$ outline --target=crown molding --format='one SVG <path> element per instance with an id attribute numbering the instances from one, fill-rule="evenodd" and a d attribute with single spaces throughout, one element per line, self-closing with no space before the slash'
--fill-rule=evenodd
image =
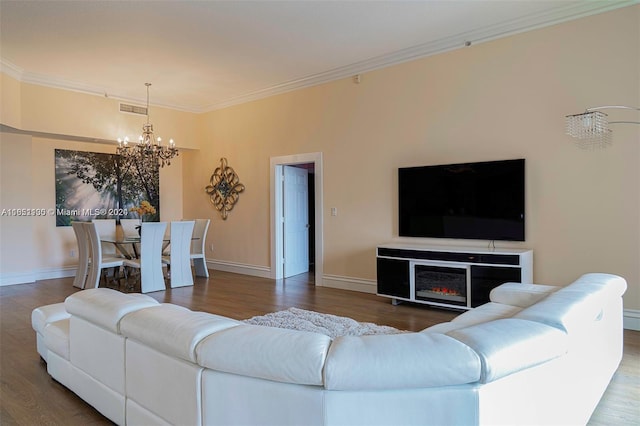
<path id="1" fill-rule="evenodd" d="M 458 34 L 372 58 L 345 66 L 306 76 L 253 91 L 218 102 L 206 105 L 185 105 L 152 103 L 153 106 L 194 113 L 204 113 L 308 87 L 314 86 L 414 60 L 521 33 L 633 5 L 639 4 L 640 0 L 613 0 L 611 1 L 589 1 L 567 4 L 559 3 L 559 7 L 540 13 L 536 13 L 483 28 Z M 26 71 L 3 58 L 0 58 L 0 70 L 8 75 L 21 82 L 106 97 L 130 103 L 145 104 L 145 99 L 139 98 L 135 99 L 117 94 L 117 89 L 109 89 L 55 78 Z"/>
<path id="2" fill-rule="evenodd" d="M 146 98 L 133 98 L 119 94 L 116 89 L 112 89 L 75 82 L 70 81 L 27 71 L 9 61 L 4 58 L 0 58 L 0 71 L 22 83 L 37 85 L 57 89 L 70 91 L 113 99 L 121 102 L 139 105 L 146 105 Z M 200 108 L 196 108 L 183 105 L 153 102 L 150 102 L 151 106 L 193 113 L 200 113 L 204 111 Z"/>

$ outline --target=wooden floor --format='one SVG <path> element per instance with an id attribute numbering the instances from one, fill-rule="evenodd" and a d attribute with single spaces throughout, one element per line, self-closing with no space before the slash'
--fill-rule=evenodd
<path id="1" fill-rule="evenodd" d="M 36 353 L 35 334 L 31 327 L 30 318 L 31 311 L 38 306 L 60 302 L 77 290 L 71 286 L 72 277 L 20 285 L 0 287 L 0 425 L 107 425 L 111 423 L 78 397 L 50 378 L 46 371 L 46 366 Z M 196 310 L 214 313 L 237 319 L 244 319 L 295 306 L 301 308 L 354 318 L 359 321 L 372 322 L 405 330 L 418 331 L 434 324 L 451 320 L 457 313 L 409 304 L 393 306 L 388 299 L 369 294 L 313 286 L 307 275 L 276 281 L 242 275 L 214 271 L 209 279 L 198 278 L 194 286 L 149 294 L 161 302 L 169 302 Z M 640 424 L 640 332 L 626 330 L 625 335 L 624 360 L 589 423 L 593 426 L 620 426 Z"/>

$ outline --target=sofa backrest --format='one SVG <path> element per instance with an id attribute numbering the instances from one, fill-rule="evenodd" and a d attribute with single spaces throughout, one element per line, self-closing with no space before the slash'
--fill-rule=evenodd
<path id="1" fill-rule="evenodd" d="M 621 277 L 608 274 L 593 273 L 584 275 L 571 284 L 556 291 L 537 303 L 517 313 L 514 318 L 524 319 L 543 323 L 557 328 L 569 333 L 577 332 L 587 324 L 597 320 L 602 314 L 604 307 L 613 300 L 621 298 L 627 287 L 626 281 Z"/>
<path id="2" fill-rule="evenodd" d="M 198 362 L 201 366 L 218 371 L 286 383 L 321 386 L 323 382 L 322 372 L 331 340 L 328 336 L 316 333 L 253 325 L 241 325 L 212 334 L 203 340 L 196 350 Z"/>
<path id="3" fill-rule="evenodd" d="M 490 298 L 491 302 L 523 308 L 529 307 L 562 287 L 545 285 L 508 282 L 492 289 L 490 293 Z"/>
<path id="4" fill-rule="evenodd" d="M 195 312 L 183 307 L 171 304 L 163 304 L 132 312 L 121 320 L 121 332 L 123 336 L 134 340 L 165 354 L 191 362 L 196 364 L 196 347 L 203 339 L 213 333 L 240 325 L 239 321 L 209 313 L 201 312 Z"/>
<path id="5" fill-rule="evenodd" d="M 331 390 L 370 390 L 420 388 L 463 384 L 476 382 L 480 377 L 480 360 L 477 354 L 465 344 L 443 334 L 435 333 L 404 333 L 400 334 L 338 337 L 331 345 L 325 366 L 324 375 L 325 388 Z"/>
<path id="6" fill-rule="evenodd" d="M 71 315 L 79 317 L 108 330 L 116 334 L 120 334 L 120 322 L 123 317 L 130 313 L 144 308 L 158 305 L 157 301 L 149 296 L 141 294 L 126 294 L 115 290 L 104 288 L 96 288 L 77 292 L 67 297 L 64 303 L 66 311 Z"/>
<path id="7" fill-rule="evenodd" d="M 543 363 L 564 355 L 568 349 L 568 337 L 563 331 L 537 322 L 511 318 L 505 318 L 479 324 L 449 332 L 448 335 L 470 347 L 478 354 L 482 364 L 481 383 L 487 383 L 517 372 Z"/>

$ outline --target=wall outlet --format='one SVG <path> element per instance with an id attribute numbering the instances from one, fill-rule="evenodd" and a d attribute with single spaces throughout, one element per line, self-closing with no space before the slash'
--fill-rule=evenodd
<path id="1" fill-rule="evenodd" d="M 76 251 L 73 249 L 71 249 L 69 253 L 69 256 L 72 258 L 76 257 Z"/>

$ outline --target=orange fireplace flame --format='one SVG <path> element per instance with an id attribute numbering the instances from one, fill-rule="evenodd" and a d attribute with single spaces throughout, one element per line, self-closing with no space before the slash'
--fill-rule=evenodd
<path id="1" fill-rule="evenodd" d="M 461 296 L 461 292 L 445 287 L 435 287 L 430 289 L 430 291 L 436 293 L 449 296 Z"/>

